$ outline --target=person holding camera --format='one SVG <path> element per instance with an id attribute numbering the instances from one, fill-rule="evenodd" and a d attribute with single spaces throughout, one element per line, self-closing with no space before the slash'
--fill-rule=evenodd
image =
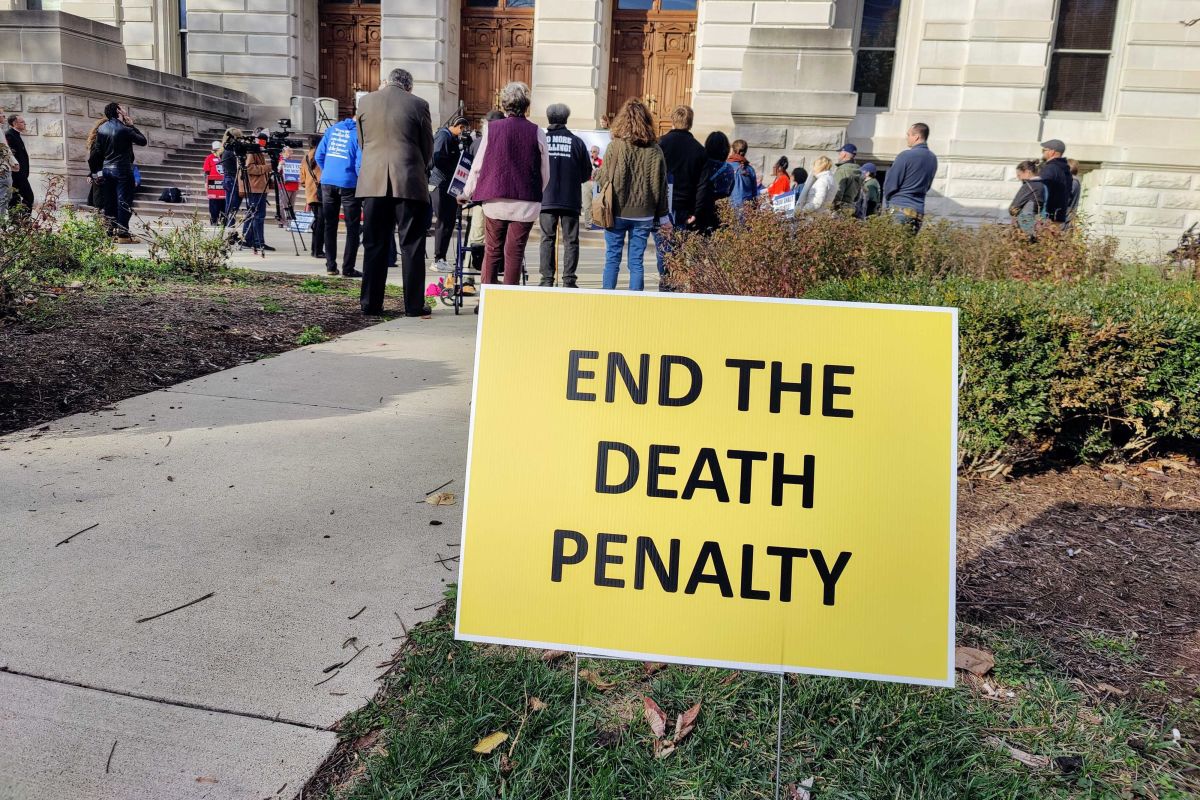
<path id="1" fill-rule="evenodd" d="M 342 263 L 342 276 L 361 278 L 363 273 L 355 268 L 359 246 L 363 201 L 355 194 L 362 160 L 357 122 L 349 117 L 328 128 L 316 150 L 314 161 L 321 171 L 321 199 L 324 221 L 324 243 L 327 274 L 338 275 L 337 254 L 337 235 L 340 209 L 345 218 L 346 240 Z"/>
<path id="2" fill-rule="evenodd" d="M 456 219 L 456 199 L 448 193 L 465 144 L 469 146 L 471 138 L 467 130 L 468 120 L 460 114 L 456 114 L 447 125 L 440 128 L 434 134 L 433 167 L 430 178 L 430 202 L 436 216 L 436 226 L 434 232 L 434 271 L 447 272 L 451 270 L 447 263 L 446 258 Z"/>
<path id="3" fill-rule="evenodd" d="M 100 163 L 100 172 L 93 172 L 92 179 L 101 183 L 103 200 L 103 212 L 118 243 L 134 243 L 128 228 L 136 188 L 134 174 L 134 146 L 145 146 L 148 140 L 133 124 L 126 108 L 115 102 L 111 102 L 104 107 L 105 122 L 98 128 L 89 156 L 89 164 Z"/>
<path id="4" fill-rule="evenodd" d="M 242 191 L 246 192 L 246 218 L 243 223 L 242 232 L 242 248 L 248 247 L 258 251 L 271 251 L 275 249 L 265 243 L 265 234 L 264 227 L 268 192 L 272 169 L 264 148 L 264 139 L 259 139 L 259 146 L 245 153 L 241 171 L 238 175 L 238 184 Z"/>

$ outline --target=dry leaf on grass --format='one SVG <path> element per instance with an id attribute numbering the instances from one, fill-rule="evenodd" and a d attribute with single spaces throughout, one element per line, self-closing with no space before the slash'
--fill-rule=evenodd
<path id="1" fill-rule="evenodd" d="M 481 754 L 489 754 L 497 747 L 509 738 L 508 734 L 503 732 L 495 732 L 480 740 L 473 749 L 473 752 Z"/>
<path id="2" fill-rule="evenodd" d="M 644 662 L 643 667 L 644 675 L 651 676 L 666 668 L 667 664 L 660 662 Z"/>
<path id="3" fill-rule="evenodd" d="M 697 703 L 682 714 L 677 718 L 674 736 L 674 741 L 676 745 L 685 738 L 694 730 L 696 721 L 701 709 L 701 704 Z"/>
<path id="4" fill-rule="evenodd" d="M 1128 691 L 1123 690 L 1108 683 L 1101 682 L 1096 685 L 1097 690 L 1120 697 L 1128 696 Z"/>
<path id="5" fill-rule="evenodd" d="M 560 650 L 544 650 L 541 655 L 541 660 L 545 662 L 552 662 L 566 655 L 566 651 Z"/>
<path id="6" fill-rule="evenodd" d="M 995 660 L 992 654 L 983 650 L 967 647 L 955 647 L 955 665 L 956 669 L 967 671 L 977 676 L 983 677 L 994 668 Z"/>
<path id="7" fill-rule="evenodd" d="M 643 696 L 644 714 L 646 720 L 652 732 L 656 738 L 662 738 L 666 736 L 667 715 L 658 705 L 654 700 L 647 696 Z"/>
<path id="8" fill-rule="evenodd" d="M 595 688 L 601 691 L 605 691 L 614 687 L 615 683 L 604 680 L 602 676 L 597 672 L 589 669 L 585 669 L 579 671 L 579 676 L 590 684 Z"/>
<path id="9" fill-rule="evenodd" d="M 811 790 L 815 781 L 814 777 L 810 777 L 797 784 L 789 784 L 788 789 L 788 800 L 811 800 Z"/>
<path id="10" fill-rule="evenodd" d="M 547 708 L 547 704 L 536 696 L 530 699 L 529 704 L 530 711 L 534 712 L 538 712 Z"/>
<path id="11" fill-rule="evenodd" d="M 1031 754 L 1009 745 L 997 737 L 988 735 L 984 741 L 989 745 L 998 750 L 1007 752 L 1011 758 L 1034 769 L 1043 769 L 1049 766 L 1051 761 L 1048 757 Z"/>
<path id="12" fill-rule="evenodd" d="M 425 503 L 436 506 L 453 505 L 455 502 L 455 495 L 450 492 L 440 492 L 427 496 L 424 501 Z"/>

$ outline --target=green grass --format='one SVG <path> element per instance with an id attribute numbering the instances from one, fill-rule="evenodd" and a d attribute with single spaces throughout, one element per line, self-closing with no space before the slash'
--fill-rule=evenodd
<path id="1" fill-rule="evenodd" d="M 303 346 L 318 344 L 328 341 L 331 337 L 323 331 L 322 326 L 307 326 L 296 339 L 298 345 Z"/>
<path id="2" fill-rule="evenodd" d="M 1082 630 L 1080 635 L 1086 646 L 1098 654 L 1111 656 L 1125 663 L 1135 663 L 1141 659 L 1136 650 L 1136 640 L 1128 636 L 1115 637 L 1098 632 L 1087 630 Z"/>
<path id="3" fill-rule="evenodd" d="M 298 292 L 320 295 L 329 294 L 334 285 L 324 279 L 313 277 L 304 279 L 296 288 Z"/>
<path id="4" fill-rule="evenodd" d="M 260 299 L 262 310 L 267 313 L 279 313 L 283 311 L 283 306 L 273 298 L 264 296 Z"/>
<path id="5" fill-rule="evenodd" d="M 1123 704 L 1093 707 L 1037 643 L 1008 632 L 970 629 L 959 635 L 995 653 L 997 666 L 987 682 L 997 696 L 963 685 L 950 690 L 817 677 L 790 677 L 785 684 L 784 784 L 814 777 L 814 798 L 887 798 L 956 799 L 1154 796 L 1164 798 L 1196 797 L 1200 783 L 1182 773 L 1197 751 L 1171 741 L 1170 722 L 1151 723 Z M 383 732 L 358 775 L 328 797 L 365 798 L 556 798 L 565 796 L 572 692 L 572 657 L 546 663 L 538 651 L 454 642 L 451 611 L 412 631 L 409 651 L 374 702 L 342 721 L 340 735 L 351 740 L 381 728 Z M 778 679 L 770 675 L 674 665 L 647 677 L 640 662 L 581 659 L 580 668 L 593 670 L 616 685 L 604 692 L 581 679 L 575 779 L 576 798 L 772 798 Z M 651 695 L 670 716 L 700 701 L 703 705 L 696 732 L 666 759 L 655 759 L 641 701 L 642 694 Z M 1035 771 L 984 741 L 991 736 L 1036 756 L 1082 756 L 1082 768 L 1070 775 L 1054 767 Z M 487 756 L 471 752 L 477 741 L 496 730 L 508 733 L 510 739 Z M 534 697 L 548 704 L 543 711 L 528 711 Z"/>

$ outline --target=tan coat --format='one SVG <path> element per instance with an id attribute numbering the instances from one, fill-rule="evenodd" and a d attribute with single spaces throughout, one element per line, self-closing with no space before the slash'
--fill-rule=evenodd
<path id="1" fill-rule="evenodd" d="M 320 195 L 320 181 L 321 169 L 312 159 L 316 151 L 308 151 L 302 156 L 300 179 L 305 191 L 305 204 L 309 205 L 321 202 Z"/>
<path id="2" fill-rule="evenodd" d="M 268 180 L 271 169 L 265 153 L 248 153 L 245 162 L 245 176 L 239 174 L 237 184 L 239 192 L 244 192 L 248 182 L 250 194 L 261 194 L 266 192 L 268 187 Z"/>
<path id="3" fill-rule="evenodd" d="M 357 198 L 390 197 L 429 202 L 429 180 L 433 155 L 433 133 L 428 102 L 397 86 L 389 85 L 362 98 L 356 118 L 359 143 L 362 153 L 362 166 L 355 191 Z"/>

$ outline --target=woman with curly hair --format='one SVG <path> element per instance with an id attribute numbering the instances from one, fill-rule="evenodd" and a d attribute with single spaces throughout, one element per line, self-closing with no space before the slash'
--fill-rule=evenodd
<path id="1" fill-rule="evenodd" d="M 611 123 L 612 141 L 607 148 L 595 182 L 603 190 L 610 185 L 613 201 L 613 225 L 605 231 L 606 252 L 602 288 L 615 290 L 625 241 L 628 237 L 629 290 L 640 291 L 644 289 L 644 256 L 650 232 L 657 226 L 665 233 L 670 233 L 671 225 L 668 215 L 667 170 L 663 152 L 657 143 L 653 118 L 641 99 L 634 98 L 625 102 Z"/>

